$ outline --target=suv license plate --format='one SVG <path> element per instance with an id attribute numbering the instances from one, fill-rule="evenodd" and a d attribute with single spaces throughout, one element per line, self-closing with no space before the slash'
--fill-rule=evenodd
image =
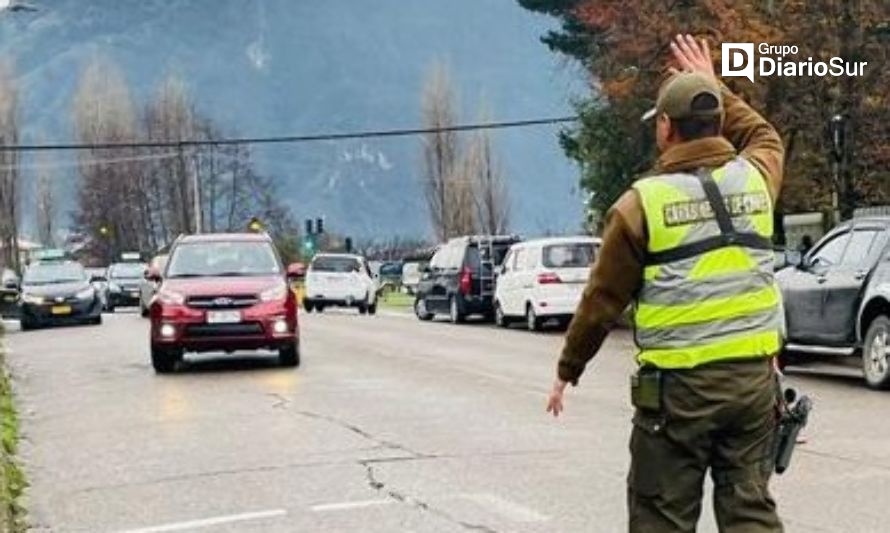
<path id="1" fill-rule="evenodd" d="M 241 315 L 240 311 L 209 311 L 207 314 L 207 323 L 212 324 L 228 324 L 241 322 Z"/>

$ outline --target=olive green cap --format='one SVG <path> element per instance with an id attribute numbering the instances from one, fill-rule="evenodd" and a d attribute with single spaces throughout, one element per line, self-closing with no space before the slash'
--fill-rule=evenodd
<path id="1" fill-rule="evenodd" d="M 712 78 L 696 72 L 681 72 L 674 75 L 661 85 L 656 102 L 656 107 L 644 114 L 641 120 L 645 121 L 663 113 L 672 119 L 703 118 L 709 118 L 719 116 L 723 113 L 723 105 L 719 84 Z M 718 104 L 716 108 L 696 110 L 692 108 L 693 99 L 702 94 L 710 94 L 714 96 Z"/>

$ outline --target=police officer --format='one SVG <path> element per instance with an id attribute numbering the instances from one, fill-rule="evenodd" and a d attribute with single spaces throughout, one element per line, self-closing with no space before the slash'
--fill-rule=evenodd
<path id="1" fill-rule="evenodd" d="M 566 339 L 547 409 L 557 417 L 562 410 L 566 384 L 576 385 L 587 363 L 601 347 L 610 325 L 632 301 L 635 308 L 635 334 L 640 368 L 631 381 L 632 402 L 636 407 L 630 444 L 631 464 L 628 479 L 629 528 L 631 532 L 694 532 L 701 510 L 704 476 L 709 471 L 714 483 L 714 510 L 720 531 L 753 533 L 783 531 L 767 484 L 773 468 L 772 441 L 776 420 L 776 374 L 772 362 L 780 347 L 780 296 L 773 278 L 773 255 L 770 241 L 773 231 L 773 207 L 781 188 L 784 153 L 782 140 L 770 124 L 716 80 L 708 45 L 688 35 L 675 38 L 670 47 L 680 68 L 661 86 L 653 115 L 660 155 L 652 172 L 635 183 L 607 213 L 602 246 Z"/>

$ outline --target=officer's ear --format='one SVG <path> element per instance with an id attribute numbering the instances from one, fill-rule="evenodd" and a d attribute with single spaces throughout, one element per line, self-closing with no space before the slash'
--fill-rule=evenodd
<path id="1" fill-rule="evenodd" d="M 678 135 L 668 115 L 664 113 L 660 113 L 656 118 L 656 138 L 657 144 L 660 150 L 663 151 L 673 144 L 678 143 Z"/>

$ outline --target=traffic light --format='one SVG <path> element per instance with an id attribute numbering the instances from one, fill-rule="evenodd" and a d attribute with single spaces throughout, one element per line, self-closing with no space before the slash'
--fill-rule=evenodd
<path id="1" fill-rule="evenodd" d="M 324 222 L 323 218 L 316 218 L 316 231 L 319 235 L 320 234 L 324 233 Z"/>
<path id="2" fill-rule="evenodd" d="M 256 217 L 252 217 L 248 225 L 248 230 L 252 232 L 257 233 L 264 231 L 264 226 L 260 219 Z"/>
<path id="3" fill-rule="evenodd" d="M 305 222 L 305 232 L 307 236 L 313 234 L 313 223 L 312 219 L 306 219 Z"/>
<path id="4" fill-rule="evenodd" d="M 99 233 L 102 237 L 106 237 L 110 234 L 110 230 L 108 226 L 104 224 L 98 228 Z"/>
<path id="5" fill-rule="evenodd" d="M 346 237 L 345 240 L 345 250 L 347 253 L 351 253 L 353 248 L 353 242 L 351 237 Z"/>

